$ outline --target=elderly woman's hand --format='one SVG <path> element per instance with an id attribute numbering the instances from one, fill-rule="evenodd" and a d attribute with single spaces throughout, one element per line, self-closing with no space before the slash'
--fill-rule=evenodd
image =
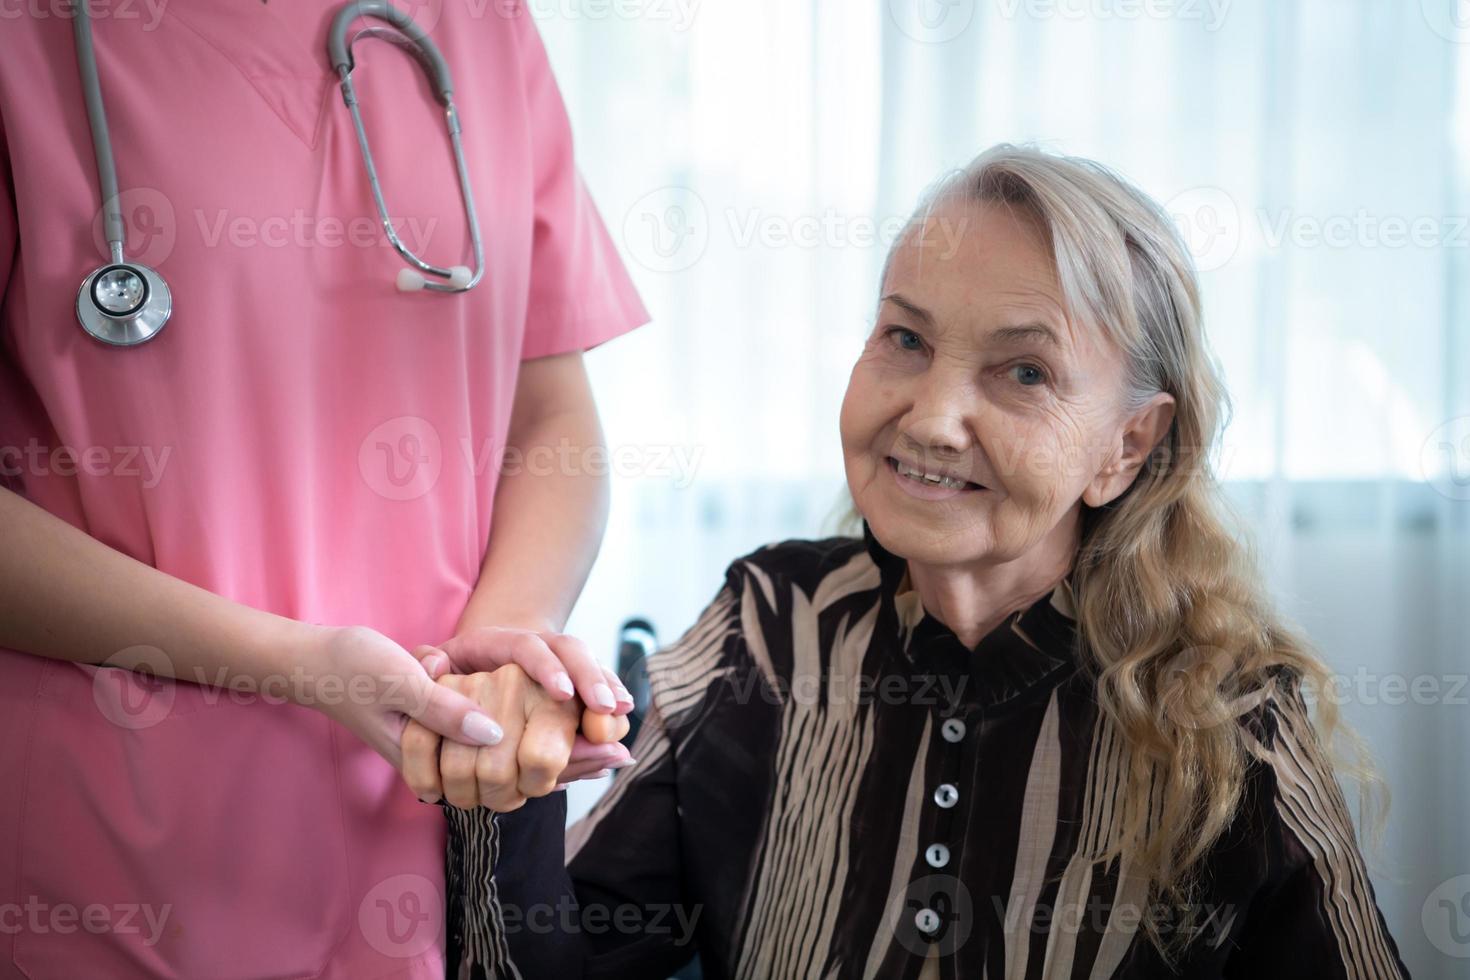
<path id="1" fill-rule="evenodd" d="M 447 668 L 436 664 L 437 682 L 467 696 L 489 711 L 502 727 L 505 736 L 496 746 L 478 748 L 449 741 L 411 720 L 401 738 L 403 778 L 421 800 L 444 800 L 464 810 L 482 805 L 499 812 L 515 811 L 529 798 L 547 795 L 561 784 L 629 764 L 632 758 L 618 741 L 630 729 L 625 716 L 585 710 L 579 700 L 557 700 L 515 664 L 467 675 L 443 672 Z M 579 724 L 585 737 L 577 736 Z"/>

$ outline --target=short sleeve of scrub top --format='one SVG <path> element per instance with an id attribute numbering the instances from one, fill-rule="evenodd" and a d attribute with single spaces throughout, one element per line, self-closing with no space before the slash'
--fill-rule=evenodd
<path id="1" fill-rule="evenodd" d="M 7 21 L 0 67 L 0 461 L 5 486 L 131 557 L 228 598 L 306 622 L 371 625 L 406 646 L 447 638 L 474 587 L 486 547 L 519 366 L 524 359 L 589 348 L 642 324 L 648 317 L 576 169 L 567 117 L 535 26 L 524 6 L 499 0 L 421 0 L 410 9 L 443 51 L 453 74 L 486 255 L 486 278 L 468 294 L 398 293 L 393 282 L 403 265 L 379 226 L 352 126 L 325 58 L 325 32 L 338 4 L 326 0 L 93 0 L 96 52 L 117 162 L 129 258 L 156 267 L 174 290 L 175 314 L 158 338 L 134 349 L 105 348 L 77 326 L 74 301 L 82 278 L 105 261 L 95 165 L 67 19 L 42 3 Z M 316 666 L 304 657 L 265 690 L 222 692 L 213 677 L 155 682 L 133 672 L 0 651 L 0 907 L 19 910 L 18 928 L 0 929 L 0 977 L 103 976 L 114 978 L 437 978 L 445 975 L 444 816 L 409 793 L 388 763 L 321 714 L 286 701 Z M 413 57 L 379 36 L 355 44 L 358 92 L 392 220 L 410 246 L 436 265 L 470 264 L 470 244 L 442 113 Z M 167 658 L 166 650 L 98 651 L 96 660 Z"/>

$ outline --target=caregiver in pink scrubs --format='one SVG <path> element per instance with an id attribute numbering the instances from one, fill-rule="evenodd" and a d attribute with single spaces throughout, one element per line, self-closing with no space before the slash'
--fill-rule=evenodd
<path id="1" fill-rule="evenodd" d="M 132 349 L 108 348 L 82 332 L 74 310 L 80 280 L 105 261 L 96 170 L 66 12 L 55 4 L 29 4 L 0 34 L 0 639 L 0 848 L 0 977 L 368 978 L 444 976 L 444 816 L 414 798 L 397 774 L 398 738 L 409 715 L 468 745 L 496 742 L 497 722 L 468 700 L 430 681 L 410 650 L 454 638 L 540 662 L 538 680 L 607 713 L 626 695 L 561 628 L 597 551 L 606 516 L 606 479 L 584 451 L 603 440 L 580 353 L 648 319 L 577 173 L 566 115 L 531 16 L 516 3 L 436 0 L 415 9 L 452 68 L 486 253 L 485 280 L 463 295 L 395 291 L 401 261 L 378 228 L 354 133 L 326 60 L 325 37 L 337 0 L 92 0 L 93 33 L 128 227 L 127 258 L 156 267 L 174 290 L 174 316 L 158 338 Z M 357 41 L 357 89 L 391 212 L 411 247 L 437 264 L 471 264 L 468 233 L 441 112 L 412 56 L 382 39 Z M 536 447 L 559 449 L 556 466 L 533 466 Z"/>

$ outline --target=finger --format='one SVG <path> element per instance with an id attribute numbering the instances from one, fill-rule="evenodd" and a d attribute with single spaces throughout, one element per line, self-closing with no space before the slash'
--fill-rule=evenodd
<path id="1" fill-rule="evenodd" d="M 473 809 L 479 805 L 478 784 L 475 774 L 477 748 L 447 739 L 441 741 L 436 762 L 440 777 L 443 800 L 460 809 Z M 439 683 L 453 689 L 457 693 L 464 693 L 470 690 L 471 679 L 465 675 L 449 674 L 441 677 Z"/>
<path id="2" fill-rule="evenodd" d="M 437 802 L 443 795 L 439 764 L 439 748 L 442 738 L 416 721 L 409 720 L 400 738 L 401 763 L 400 771 L 406 783 L 419 799 L 427 803 Z"/>
<path id="3" fill-rule="evenodd" d="M 627 747 L 617 742 L 609 744 L 595 744 L 579 736 L 575 741 L 573 751 L 567 766 L 560 778 L 563 782 L 589 777 L 600 769 L 620 769 L 632 765 L 635 761 Z"/>
<path id="4" fill-rule="evenodd" d="M 453 668 L 447 655 L 437 648 L 431 645 L 420 645 L 411 651 L 413 656 L 418 660 L 430 677 L 435 679 Z"/>
<path id="5" fill-rule="evenodd" d="M 604 668 L 604 674 L 614 694 L 616 705 L 614 714 L 625 715 L 634 709 L 635 703 L 632 695 L 625 686 L 615 671 Z"/>
<path id="6" fill-rule="evenodd" d="M 563 784 L 585 779 L 598 778 L 598 774 L 604 772 L 610 772 L 626 768 L 635 764 L 635 760 L 630 757 L 601 764 L 594 762 L 575 763 L 568 766 L 558 777 L 558 783 Z"/>
<path id="7" fill-rule="evenodd" d="M 497 812 L 511 812 L 525 803 L 525 796 L 518 790 L 519 776 L 518 753 L 526 722 L 526 701 L 532 682 L 521 668 L 512 663 L 491 673 L 477 673 L 470 678 L 480 704 L 494 704 L 493 709 L 502 720 L 506 733 L 505 739 L 497 745 L 481 748 L 476 752 L 472 768 L 476 785 L 476 794 L 479 804 Z"/>
<path id="8" fill-rule="evenodd" d="M 566 767 L 558 776 L 556 785 L 561 786 L 590 777 L 594 774 L 608 769 L 608 767 L 590 763 L 582 763 Z"/>
<path id="9" fill-rule="evenodd" d="M 627 734 L 631 727 L 626 716 L 620 715 L 599 714 L 587 709 L 582 712 L 580 720 L 582 733 L 588 741 L 598 744 L 616 743 Z"/>
<path id="10" fill-rule="evenodd" d="M 400 710 L 432 731 L 460 743 L 475 746 L 498 744 L 504 736 L 503 728 L 473 701 L 443 681 L 457 675 L 449 674 L 441 675 L 438 681 L 431 680 L 425 672 L 407 675 L 404 682 L 408 688 L 408 695 Z"/>
<path id="11" fill-rule="evenodd" d="M 519 770 L 518 789 L 522 796 L 541 797 L 551 792 L 560 773 L 568 764 L 575 739 L 580 712 L 575 704 L 552 702 L 539 691 L 534 696 L 540 703 L 532 709 L 521 738 L 517 759 Z"/>
<path id="12" fill-rule="evenodd" d="M 586 761 L 610 760 L 625 757 L 627 750 L 619 743 L 600 744 L 592 742 L 584 737 L 579 735 L 575 740 L 570 762 L 575 763 Z"/>
<path id="13" fill-rule="evenodd" d="M 612 775 L 612 770 L 608 769 L 603 769 L 578 778 L 581 780 L 591 780 L 605 778 Z M 563 781 L 557 783 L 553 788 L 553 792 L 559 792 L 568 789 L 571 781 Z"/>
<path id="14" fill-rule="evenodd" d="M 444 644 L 443 648 L 457 669 L 463 672 L 492 671 L 508 664 L 516 664 L 558 700 L 569 700 L 575 693 L 572 680 L 541 634 L 530 630 L 488 627 L 470 631 Z"/>
<path id="15" fill-rule="evenodd" d="M 526 797 L 519 791 L 519 773 L 516 755 L 500 747 L 493 749 L 482 749 L 477 752 L 474 772 L 477 789 L 476 793 L 479 804 L 495 812 L 506 813 L 519 809 L 526 801 Z"/>
<path id="16" fill-rule="evenodd" d="M 564 669 L 570 676 L 576 691 L 586 706 L 599 713 L 612 713 L 617 707 L 617 699 L 614 690 L 622 685 L 600 665 L 582 640 L 569 634 L 546 633 L 541 635 Z"/>

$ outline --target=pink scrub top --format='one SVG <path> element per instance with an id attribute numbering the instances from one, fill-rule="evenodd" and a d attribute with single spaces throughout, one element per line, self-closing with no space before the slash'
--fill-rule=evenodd
<path id="1" fill-rule="evenodd" d="M 156 266 L 174 288 L 174 317 L 155 341 L 133 349 L 106 348 L 80 330 L 73 308 L 82 277 L 105 261 L 94 160 L 65 7 L 41 2 L 5 24 L 0 49 L 0 457 L 5 485 L 121 552 L 231 599 L 303 621 L 371 625 L 406 646 L 448 638 L 471 593 L 483 557 L 520 360 L 593 347 L 648 320 L 575 166 L 567 116 L 530 14 L 507 0 L 433 0 L 416 8 L 453 70 L 488 269 L 469 294 L 398 293 L 393 280 L 403 264 L 379 230 L 351 121 L 325 59 L 325 38 L 336 0 L 91 0 L 99 66 L 129 230 L 128 257 Z M 272 698 L 233 697 L 211 688 L 0 650 L 0 977 L 353 978 L 444 976 L 444 816 L 413 797 L 387 762 L 319 713 Z M 469 239 L 441 112 L 411 55 L 380 38 L 357 42 L 358 89 L 391 214 L 429 262 L 470 264 Z"/>

